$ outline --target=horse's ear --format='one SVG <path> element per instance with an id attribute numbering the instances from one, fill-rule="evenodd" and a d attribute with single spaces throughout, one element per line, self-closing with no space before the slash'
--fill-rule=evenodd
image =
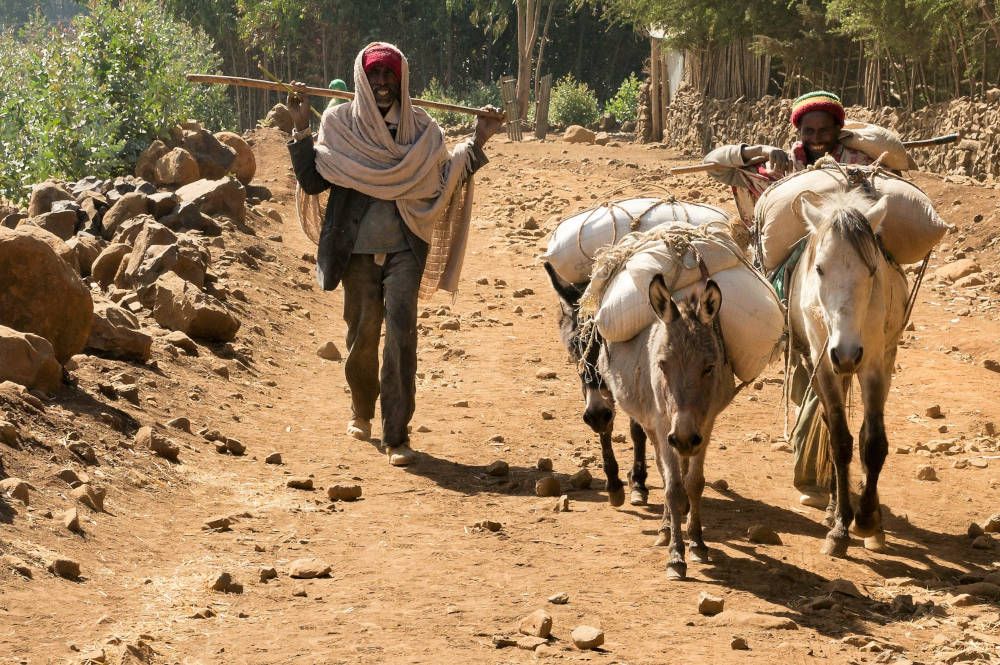
<path id="1" fill-rule="evenodd" d="M 649 300 L 652 307 L 658 318 L 666 323 L 670 323 L 680 316 L 680 312 L 673 300 L 664 280 L 662 274 L 658 274 L 653 277 L 649 287 Z"/>
<path id="2" fill-rule="evenodd" d="M 810 191 L 806 191 L 799 194 L 794 201 L 793 207 L 797 212 L 800 218 L 811 232 L 814 232 L 822 220 L 822 214 L 819 208 L 814 201 L 817 197 L 815 193 Z"/>
<path id="3" fill-rule="evenodd" d="M 885 219 L 888 212 L 888 199 L 883 197 L 864 212 L 864 215 L 867 219 L 873 232 L 877 233 L 881 225 Z"/>
<path id="4" fill-rule="evenodd" d="M 544 262 L 543 265 L 552 285 L 558 296 L 568 304 L 575 306 L 580 298 L 581 292 L 576 286 L 565 282 L 559 277 L 549 262 Z"/>
<path id="5" fill-rule="evenodd" d="M 720 311 L 722 300 L 722 295 L 721 290 L 714 280 L 708 279 L 700 298 L 698 311 L 699 319 L 706 325 L 710 324 Z"/>

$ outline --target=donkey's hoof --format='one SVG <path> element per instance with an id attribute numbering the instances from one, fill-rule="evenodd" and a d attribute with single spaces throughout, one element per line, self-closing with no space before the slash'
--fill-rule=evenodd
<path id="1" fill-rule="evenodd" d="M 648 491 L 633 489 L 630 493 L 630 505 L 635 506 L 643 506 L 647 504 L 648 498 Z"/>
<path id="2" fill-rule="evenodd" d="M 852 532 L 859 537 L 866 538 L 873 536 L 879 533 L 881 529 L 881 521 L 877 515 L 866 516 L 858 515 L 852 527 Z"/>
<path id="3" fill-rule="evenodd" d="M 681 561 L 682 562 L 676 562 L 668 563 L 666 573 L 667 579 L 678 580 L 682 580 L 686 579 L 687 564 Z"/>
<path id="4" fill-rule="evenodd" d="M 873 552 L 882 552 L 888 549 L 884 533 L 880 532 L 864 538 L 864 546 L 866 550 Z"/>
<path id="5" fill-rule="evenodd" d="M 691 545 L 689 548 L 690 557 L 693 562 L 700 563 L 710 563 L 709 549 L 706 545 Z"/>
<path id="6" fill-rule="evenodd" d="M 613 507 L 619 507 L 623 505 L 625 500 L 625 493 L 623 487 L 620 487 L 614 490 L 608 489 L 608 502 Z"/>
<path id="7" fill-rule="evenodd" d="M 661 531 L 657 533 L 657 537 L 653 545 L 655 547 L 663 547 L 669 545 L 670 541 L 670 534 L 667 532 Z"/>
<path id="8" fill-rule="evenodd" d="M 839 538 L 835 539 L 827 536 L 821 549 L 821 553 L 825 555 L 838 558 L 842 558 L 846 557 L 849 543 L 849 538 Z"/>

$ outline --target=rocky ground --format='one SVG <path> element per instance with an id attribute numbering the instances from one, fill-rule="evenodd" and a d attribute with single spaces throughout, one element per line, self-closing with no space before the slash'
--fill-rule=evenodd
<path id="1" fill-rule="evenodd" d="M 96 310 L 116 324 L 112 350 L 93 346 L 67 361 L 69 381 L 53 392 L 0 384 L 0 492 L 0 662 L 503 663 L 553 659 L 605 663 L 724 662 L 1000 662 L 1000 547 L 989 533 L 1000 530 L 998 414 L 998 195 L 996 188 L 921 173 L 915 177 L 955 229 L 937 250 L 905 340 L 887 414 L 891 451 L 881 486 L 890 550 L 872 555 L 855 543 L 847 560 L 821 556 L 822 514 L 796 504 L 783 422 L 780 367 L 772 367 L 721 416 L 708 459 L 704 519 L 713 563 L 691 565 L 686 583 L 665 579 L 665 550 L 653 547 L 663 496 L 654 488 L 650 507 L 614 509 L 606 504 L 598 444 L 582 422 L 578 381 L 557 338 L 555 300 L 537 258 L 552 227 L 565 215 L 629 193 L 660 192 L 730 207 L 728 192 L 701 176 L 669 177 L 679 158 L 667 150 L 612 141 L 605 146 L 495 140 L 488 148 L 492 161 L 479 175 L 471 245 L 458 299 L 440 296 L 423 307 L 415 446 L 424 453 L 414 468 L 391 469 L 377 447 L 342 435 L 349 409 L 337 347 L 342 347 L 341 295 L 314 288 L 312 247 L 296 226 L 292 177 L 282 134 L 272 128 L 251 136 L 257 167 L 243 217 L 232 206 L 170 222 L 172 239 L 150 221 L 110 234 L 128 247 L 112 274 L 88 278 Z M 534 496 L 541 458 L 549 459 L 568 502 Z M 780 544 L 751 543 L 747 530 L 759 525 L 777 534 Z M 178 174 L 191 165 L 176 151 L 161 167 Z M 38 380 L 51 380 L 51 364 L 40 363 Z M 619 460 L 630 458 L 629 444 L 619 436 Z M 160 277 L 164 267 L 185 278 Z"/>

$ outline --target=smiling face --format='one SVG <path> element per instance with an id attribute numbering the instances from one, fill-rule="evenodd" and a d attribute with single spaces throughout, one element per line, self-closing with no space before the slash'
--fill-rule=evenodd
<path id="1" fill-rule="evenodd" d="M 366 75 L 378 106 L 380 110 L 386 111 L 396 102 L 400 100 L 400 82 L 394 71 L 390 67 L 380 64 L 374 64 L 366 71 Z"/>
<path id="2" fill-rule="evenodd" d="M 835 117 L 825 111 L 813 111 L 803 116 L 798 129 L 799 139 L 812 154 L 817 157 L 833 152 L 839 143 L 839 136 L 841 128 Z"/>

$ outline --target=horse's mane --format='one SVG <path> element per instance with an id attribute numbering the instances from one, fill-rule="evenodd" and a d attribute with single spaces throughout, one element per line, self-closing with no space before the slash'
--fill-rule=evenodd
<path id="1" fill-rule="evenodd" d="M 862 211 L 867 209 L 876 201 L 872 196 L 859 187 L 845 192 L 837 192 L 824 196 L 819 206 L 824 220 L 810 239 L 810 243 L 814 247 L 827 233 L 834 233 L 848 241 L 873 275 L 876 270 L 882 251 L 881 246 L 868 220 Z"/>

